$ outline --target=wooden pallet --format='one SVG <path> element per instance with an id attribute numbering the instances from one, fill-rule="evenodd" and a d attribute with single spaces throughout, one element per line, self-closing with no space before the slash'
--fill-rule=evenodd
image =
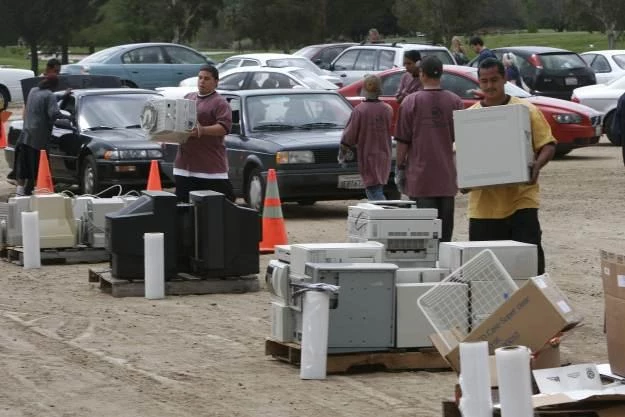
<path id="1" fill-rule="evenodd" d="M 329 354 L 327 360 L 327 374 L 377 370 L 396 371 L 413 370 L 449 370 L 449 365 L 435 349 L 425 349 L 417 351 L 410 351 L 398 349 L 392 351 L 345 353 Z M 271 339 L 267 339 L 265 345 L 265 354 L 281 361 L 296 365 L 300 365 L 301 347 L 298 343 L 281 342 Z"/>
<path id="2" fill-rule="evenodd" d="M 103 248 L 77 247 L 79 248 L 46 249 L 42 249 L 40 253 L 42 265 L 75 264 L 85 263 L 90 264 L 108 262 L 110 257 L 106 250 Z M 24 251 L 22 247 L 5 247 L 0 252 L 0 257 L 7 262 L 23 266 Z"/>
<path id="3" fill-rule="evenodd" d="M 180 273 L 176 278 L 165 282 L 165 295 L 174 295 L 210 294 L 225 293 L 237 293 L 256 292 L 260 290 L 260 286 L 257 275 L 250 275 L 241 277 L 220 279 L 214 278 L 202 278 L 188 274 Z M 91 268 L 89 271 L 89 282 L 98 283 L 100 288 L 103 292 L 111 294 L 114 297 L 143 297 L 145 293 L 145 285 L 143 279 L 130 280 L 114 278 L 109 269 L 97 269 Z"/>

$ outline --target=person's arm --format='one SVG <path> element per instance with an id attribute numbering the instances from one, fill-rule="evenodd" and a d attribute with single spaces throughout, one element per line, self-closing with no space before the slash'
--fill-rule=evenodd
<path id="1" fill-rule="evenodd" d="M 396 165 L 398 169 L 403 169 L 406 167 L 407 163 L 408 150 L 412 139 L 412 117 L 413 112 L 407 108 L 410 103 L 406 102 L 400 106 L 396 127 L 395 138 L 397 144 L 396 153 Z"/>
<path id="2" fill-rule="evenodd" d="M 543 146 L 540 150 L 537 156 L 532 165 L 532 171 L 531 175 L 530 184 L 535 184 L 537 181 L 541 170 L 549 161 L 553 159 L 556 151 L 556 147 L 554 141 Z"/>
<path id="3" fill-rule="evenodd" d="M 398 89 L 396 95 L 396 99 L 399 104 L 402 102 L 406 95 L 405 94 L 405 88 L 406 80 L 405 73 L 400 79 L 400 81 Z"/>
<path id="4" fill-rule="evenodd" d="M 208 136 L 220 138 L 229 133 L 232 125 L 232 111 L 229 105 L 224 99 L 214 104 L 216 105 L 215 109 L 216 123 L 212 125 L 204 126 L 200 125 L 199 120 L 196 127 L 191 131 L 191 136 L 200 137 Z"/>
<path id="5" fill-rule="evenodd" d="M 351 114 L 346 125 L 341 138 L 340 144 L 343 146 L 352 147 L 358 143 L 359 130 L 360 124 L 359 112 L 355 108 Z"/>
<path id="6" fill-rule="evenodd" d="M 542 112 L 534 106 L 530 106 L 530 110 L 532 137 L 533 146 L 535 150 L 535 155 L 536 155 L 531 167 L 531 176 L 529 184 L 535 184 L 543 167 L 554 157 L 556 149 L 556 141 L 552 134 L 551 129 Z"/>
<path id="7" fill-rule="evenodd" d="M 47 114 L 49 119 L 53 122 L 58 119 L 67 119 L 71 120 L 71 115 L 65 115 L 61 113 L 59 106 L 57 102 L 55 94 L 50 93 L 50 94 L 47 98 Z"/>

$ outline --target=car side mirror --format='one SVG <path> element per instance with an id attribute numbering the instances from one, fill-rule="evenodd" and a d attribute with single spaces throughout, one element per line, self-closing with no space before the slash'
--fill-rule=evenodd
<path id="1" fill-rule="evenodd" d="M 331 64 L 329 64 L 328 68 L 330 71 L 334 71 L 335 70 L 335 66 L 332 62 Z"/>
<path id="2" fill-rule="evenodd" d="M 74 127 L 71 121 L 67 119 L 58 119 L 54 122 L 54 126 L 61 129 L 72 130 L 73 132 L 74 128 Z"/>

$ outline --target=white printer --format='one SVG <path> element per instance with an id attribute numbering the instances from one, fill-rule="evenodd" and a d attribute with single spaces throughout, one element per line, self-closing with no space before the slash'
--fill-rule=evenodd
<path id="1" fill-rule="evenodd" d="M 381 263 L 383 257 L 384 245 L 377 242 L 365 242 L 363 243 L 322 243 L 300 244 L 294 244 L 290 246 L 290 273 L 293 275 L 305 275 L 306 263 Z"/>
<path id="2" fill-rule="evenodd" d="M 436 209 L 418 209 L 415 202 L 399 200 L 397 201 L 385 201 L 362 203 L 348 208 L 348 239 L 352 242 L 361 242 L 376 241 L 385 245 L 383 261 L 396 264 L 400 267 L 426 267 L 435 268 L 438 258 L 438 248 L 441 235 L 442 222 L 437 218 L 438 214 Z"/>

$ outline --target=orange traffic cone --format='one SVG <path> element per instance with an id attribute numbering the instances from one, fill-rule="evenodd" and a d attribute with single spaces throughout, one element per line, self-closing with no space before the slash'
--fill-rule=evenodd
<path id="1" fill-rule="evenodd" d="M 6 131 L 4 127 L 5 122 L 9 119 L 12 114 L 11 112 L 6 111 L 2 111 L 0 114 L 0 149 L 6 148 L 8 142 L 7 140 Z"/>
<path id="2" fill-rule="evenodd" d="M 287 244 L 288 241 L 282 211 L 275 169 L 269 169 L 268 173 L 266 191 L 263 210 L 262 227 L 262 233 L 263 239 L 260 244 L 260 253 L 273 253 L 275 245 L 280 245 Z"/>
<path id="3" fill-rule="evenodd" d="M 35 194 L 54 193 L 54 187 L 51 174 L 46 151 L 41 149 L 40 153 L 39 164 L 37 176 L 37 180 L 35 190 Z"/>
<path id="4" fill-rule="evenodd" d="M 148 180 L 147 187 L 146 189 L 149 191 L 162 191 L 162 188 L 160 176 L 160 171 L 158 161 L 152 160 L 151 162 Z"/>

